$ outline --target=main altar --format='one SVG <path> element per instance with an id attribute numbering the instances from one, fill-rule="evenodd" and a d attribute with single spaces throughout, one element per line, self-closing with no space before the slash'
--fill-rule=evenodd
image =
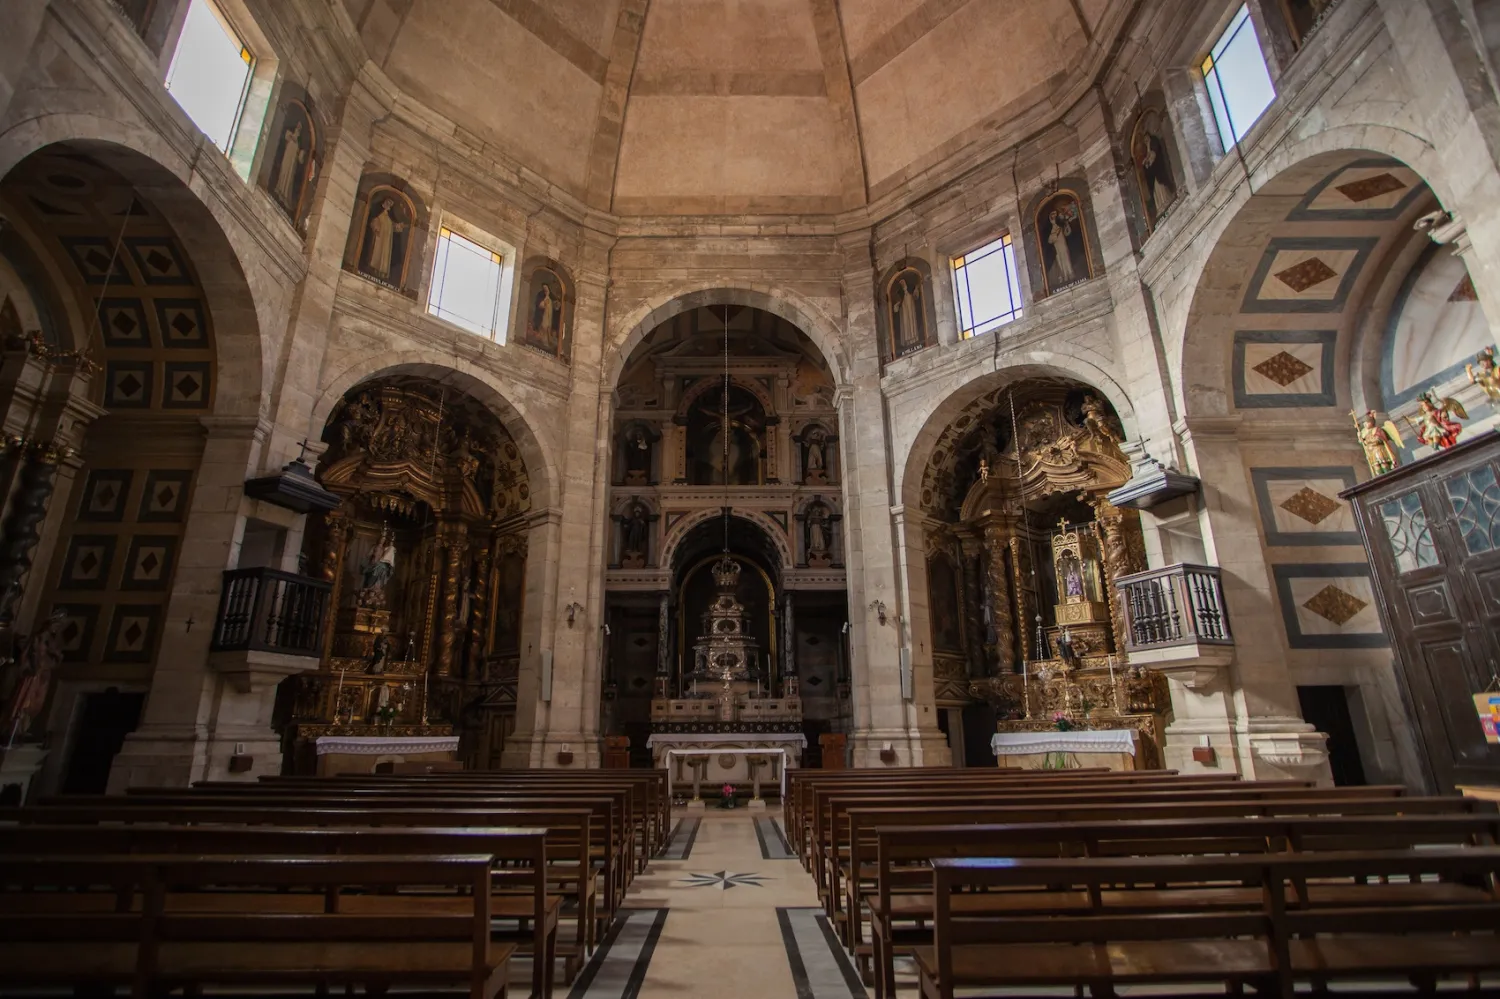
<path id="1" fill-rule="evenodd" d="M 671 678 L 660 674 L 651 706 L 652 732 L 647 742 L 655 766 L 668 769 L 673 786 L 690 781 L 694 786 L 693 802 L 701 804 L 700 787 L 751 786 L 757 801 L 760 787 L 768 782 L 783 784 L 785 769 L 800 765 L 807 742 L 801 730 L 802 708 L 797 676 L 781 677 L 779 693 L 769 669 L 770 657 L 762 652 L 749 624 L 747 609 L 738 596 L 743 565 L 727 551 L 712 566 L 715 593 L 700 617 L 697 641 L 692 645 L 693 669 L 683 677 L 687 688 L 673 692 Z"/>

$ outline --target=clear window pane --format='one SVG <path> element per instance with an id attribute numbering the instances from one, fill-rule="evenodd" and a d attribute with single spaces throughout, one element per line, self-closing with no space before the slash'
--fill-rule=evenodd
<path id="1" fill-rule="evenodd" d="M 991 331 L 1022 316 L 1020 291 L 1011 236 L 1007 234 L 952 261 L 952 267 L 956 305 L 961 337 L 968 338 Z"/>
<path id="2" fill-rule="evenodd" d="M 1398 571 L 1402 574 L 1418 569 L 1438 564 L 1438 558 L 1420 496 L 1415 491 L 1385 502 L 1378 508 Z"/>
<path id="3" fill-rule="evenodd" d="M 1468 554 L 1476 555 L 1500 548 L 1500 488 L 1493 468 L 1485 465 L 1445 480 L 1443 484 L 1452 508 Z"/>
<path id="4" fill-rule="evenodd" d="M 1224 150 L 1228 151 L 1241 140 L 1275 98 L 1275 90 L 1247 6 L 1242 5 L 1203 63 L 1203 72 Z"/>
<path id="5" fill-rule="evenodd" d="M 438 242 L 429 297 L 428 312 L 480 335 L 493 336 L 498 326 L 502 267 L 501 255 L 443 227 Z"/>
<path id="6" fill-rule="evenodd" d="M 253 58 L 241 41 L 227 26 L 207 0 L 192 0 L 166 80 L 166 89 L 219 149 L 227 153 L 232 145 L 253 68 Z"/>

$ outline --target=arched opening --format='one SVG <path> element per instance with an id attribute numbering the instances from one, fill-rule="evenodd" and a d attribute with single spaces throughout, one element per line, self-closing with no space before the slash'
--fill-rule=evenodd
<path id="1" fill-rule="evenodd" d="M 215 594 L 230 557 L 233 526 L 200 503 L 208 461 L 249 463 L 248 443 L 205 432 L 205 417 L 255 414 L 260 402 L 260 330 L 246 281 L 224 235 L 195 196 L 162 167 L 137 153 L 101 142 L 63 142 L 40 149 L 19 162 L 0 183 L 0 207 L 7 221 L 0 242 L 0 321 L 8 371 L 0 396 L 8 445 L 0 478 L 7 546 L 0 569 L 0 641 L 14 649 L 52 637 L 47 656 L 61 676 L 45 712 L 25 725 L 54 743 L 41 778 L 42 788 L 101 792 L 123 738 L 143 720 L 144 693 L 158 680 L 157 663 L 193 655 L 178 645 L 202 639 L 168 623 L 204 615 L 180 594 Z M 109 730 L 110 738 L 78 737 L 84 723 Z"/>
<path id="2" fill-rule="evenodd" d="M 329 414 L 321 438 L 328 448 L 318 466 L 317 479 L 338 501 L 308 533 L 303 557 L 310 571 L 329 583 L 326 633 L 318 670 L 283 683 L 279 708 L 293 768 L 312 770 L 315 740 L 333 728 L 349 734 L 398 734 L 459 739 L 459 752 L 474 766 L 494 765 L 514 724 L 515 692 L 523 643 L 531 482 L 522 450 L 496 414 L 474 397 L 418 375 L 386 375 L 351 387 Z"/>
<path id="3" fill-rule="evenodd" d="M 911 568 L 915 638 L 925 638 L 932 658 L 936 700 L 954 754 L 970 765 L 994 766 L 991 735 L 1051 728 L 1059 715 L 1080 726 L 1136 729 L 1148 758 L 1159 759 L 1165 720 L 1149 679 L 1129 676 L 1123 666 L 1123 621 L 1114 579 L 1145 567 L 1136 512 L 1115 507 L 1107 497 L 1130 479 L 1119 415 L 1095 389 L 1069 378 L 1022 377 L 972 398 L 939 429 L 921 467 L 907 471 L 918 478 L 916 511 L 923 559 Z"/>
<path id="4" fill-rule="evenodd" d="M 1384 153 L 1348 147 L 1299 158 L 1258 184 L 1217 236 L 1185 307 L 1178 378 L 1194 470 L 1205 483 L 1203 534 L 1222 570 L 1230 617 L 1266 622 L 1254 643 L 1238 642 L 1235 659 L 1250 725 L 1263 724 L 1257 717 L 1304 720 L 1326 735 L 1329 764 L 1339 782 L 1422 781 L 1411 732 L 1370 565 L 1351 506 L 1339 494 L 1381 470 L 1379 436 L 1387 422 L 1398 428 L 1389 459 L 1404 464 L 1429 453 L 1419 411 L 1424 393 L 1467 413 L 1462 437 L 1497 422 L 1495 404 L 1465 371 L 1494 340 L 1463 257 L 1468 242 L 1415 168 Z M 1489 679 L 1452 675 L 1440 687 L 1478 691 Z M 1357 426 L 1369 412 L 1374 432 L 1363 436 Z"/>
<path id="5" fill-rule="evenodd" d="M 649 764 L 648 739 L 690 732 L 728 737 L 749 732 L 804 736 L 809 748 L 803 762 L 815 762 L 822 734 L 847 732 L 851 713 L 842 642 L 847 612 L 842 544 L 842 481 L 834 375 L 810 338 L 789 320 L 754 306 L 706 302 L 687 310 L 667 309 L 668 317 L 638 340 L 615 385 L 606 610 L 608 628 L 602 729 L 607 735 L 628 737 L 635 762 Z M 716 573 L 727 539 L 738 570 L 732 590 L 722 591 Z M 710 670 L 737 656 L 730 681 L 734 703 L 723 703 L 724 679 L 709 683 Z M 742 636 L 744 647 L 718 648 L 713 636 Z"/>

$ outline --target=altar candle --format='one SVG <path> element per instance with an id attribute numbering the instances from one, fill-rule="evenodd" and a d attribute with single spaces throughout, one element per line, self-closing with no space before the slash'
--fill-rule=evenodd
<path id="1" fill-rule="evenodd" d="M 346 670 L 341 668 L 339 682 L 337 687 L 334 708 L 335 720 L 335 724 L 339 723 L 341 716 L 341 694 Z"/>
<path id="2" fill-rule="evenodd" d="M 421 715 L 422 724 L 426 725 L 428 718 L 428 686 L 429 674 L 424 671 L 423 677 L 422 700 L 422 717 Z"/>
<path id="3" fill-rule="evenodd" d="M 1114 655 L 1112 654 L 1106 658 L 1109 670 L 1112 698 L 1114 694 L 1115 679 L 1114 664 Z"/>

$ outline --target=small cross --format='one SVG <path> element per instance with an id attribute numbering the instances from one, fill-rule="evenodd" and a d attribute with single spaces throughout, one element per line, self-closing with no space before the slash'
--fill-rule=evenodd
<path id="1" fill-rule="evenodd" d="M 307 450 L 310 445 L 310 441 L 305 438 L 299 442 L 299 455 L 297 460 L 300 462 L 304 462 Z"/>

